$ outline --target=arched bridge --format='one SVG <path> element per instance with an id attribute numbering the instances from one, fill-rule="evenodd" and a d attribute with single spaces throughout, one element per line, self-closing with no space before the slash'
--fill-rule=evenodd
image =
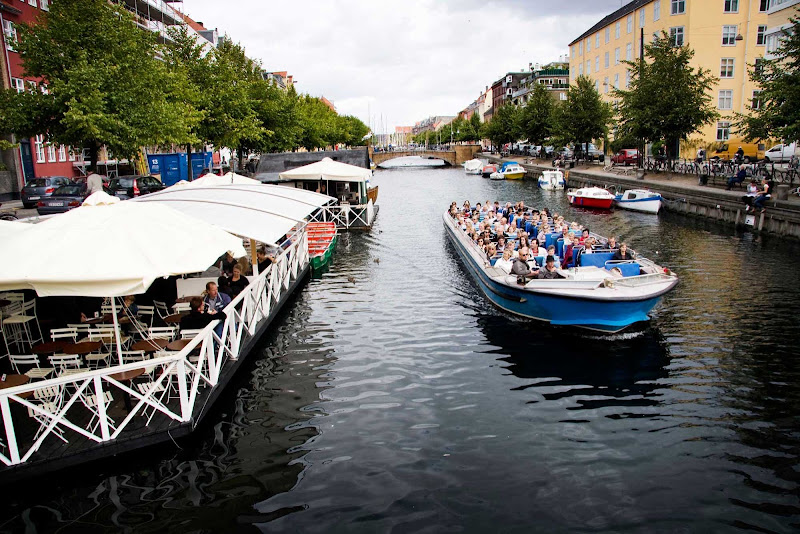
<path id="1" fill-rule="evenodd" d="M 372 147 L 369 148 L 369 155 L 373 162 L 377 165 L 389 160 L 400 157 L 409 156 L 431 157 L 441 159 L 453 166 L 460 165 L 473 158 L 481 149 L 481 145 L 456 145 L 450 150 L 425 150 L 403 151 L 381 152 L 374 152 Z"/>

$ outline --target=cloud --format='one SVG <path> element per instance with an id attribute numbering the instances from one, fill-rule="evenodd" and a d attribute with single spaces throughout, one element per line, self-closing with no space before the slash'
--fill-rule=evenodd
<path id="1" fill-rule="evenodd" d="M 426 0 L 408 0 L 402 3 L 341 0 L 334 2 L 264 2 L 260 0 L 229 0 L 227 9 L 221 9 L 218 0 L 194 0 L 184 6 L 189 15 L 211 28 L 217 28 L 245 47 L 249 56 L 260 60 L 266 70 L 288 70 L 298 81 L 297 90 L 332 100 L 340 113 L 354 114 L 378 130 L 381 116 L 386 130 L 398 125 L 408 125 L 432 115 L 454 115 L 478 97 L 481 91 L 508 71 L 518 71 L 532 63 L 544 63 L 555 60 L 568 52 L 568 43 L 604 16 L 620 6 L 618 0 L 574 0 L 557 4 L 550 1 L 498 0 L 490 2 L 475 0 L 442 1 Z"/>

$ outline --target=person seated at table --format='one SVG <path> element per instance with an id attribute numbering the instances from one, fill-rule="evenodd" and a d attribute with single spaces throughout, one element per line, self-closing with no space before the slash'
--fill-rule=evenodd
<path id="1" fill-rule="evenodd" d="M 258 268 L 258 272 L 261 273 L 265 271 L 271 264 L 275 263 L 276 259 L 275 253 L 271 250 L 269 251 L 264 247 L 260 247 L 257 251 Z"/>
<path id="2" fill-rule="evenodd" d="M 230 251 L 224 254 L 218 261 L 217 263 L 220 269 L 221 275 L 228 277 L 232 274 L 233 266 L 236 262 L 235 258 L 233 256 Z"/>
<path id="3" fill-rule="evenodd" d="M 231 298 L 227 294 L 220 292 L 216 283 L 212 282 L 208 282 L 206 285 L 206 295 L 204 299 L 205 310 L 212 315 L 220 312 L 231 302 Z"/>
<path id="4" fill-rule="evenodd" d="M 233 274 L 230 280 L 229 285 L 230 291 L 229 295 L 232 299 L 237 297 L 250 283 L 248 279 L 243 274 L 243 270 L 241 264 L 236 264 L 233 269 Z"/>
<path id="5" fill-rule="evenodd" d="M 226 315 L 222 312 L 208 313 L 204 311 L 204 302 L 202 298 L 198 297 L 193 297 L 190 302 L 190 312 L 181 318 L 180 325 L 180 330 L 189 330 L 202 329 L 211 322 L 215 320 L 219 320 L 224 321 Z"/>
<path id="6" fill-rule="evenodd" d="M 131 295 L 126 295 L 128 296 L 123 297 L 122 305 L 122 309 L 120 312 L 120 316 L 127 314 L 127 315 L 132 316 L 138 316 L 138 307 L 135 303 L 135 296 Z"/>
<path id="7" fill-rule="evenodd" d="M 557 270 L 555 266 L 555 257 L 549 254 L 546 258 L 544 267 L 538 271 L 536 278 L 539 279 L 557 279 L 564 278 Z"/>

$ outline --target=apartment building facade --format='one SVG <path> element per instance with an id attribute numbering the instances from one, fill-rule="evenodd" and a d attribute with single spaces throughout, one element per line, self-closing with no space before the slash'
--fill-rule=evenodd
<path id="1" fill-rule="evenodd" d="M 586 76 L 593 80 L 596 88 L 606 101 L 613 101 L 612 92 L 613 88 L 626 88 L 630 81 L 630 73 L 623 60 L 639 60 L 642 32 L 646 44 L 652 41 L 656 35 L 666 32 L 676 45 L 687 45 L 695 51 L 691 66 L 706 68 L 719 78 L 719 83 L 711 89 L 713 101 L 721 116 L 718 122 L 706 126 L 693 138 L 700 137 L 705 144 L 735 138 L 731 125 L 735 112 L 747 113 L 747 106 L 752 105 L 758 93 L 757 86 L 749 80 L 748 67 L 765 56 L 770 0 L 634 0 L 605 17 L 570 43 L 570 78 L 573 83 L 578 76 Z"/>
<path id="2" fill-rule="evenodd" d="M 780 46 L 781 39 L 792 26 L 791 19 L 800 16 L 797 9 L 800 9 L 800 0 L 770 0 L 767 13 L 767 27 L 765 39 L 766 45 L 766 58 L 773 58 L 775 53 Z"/>

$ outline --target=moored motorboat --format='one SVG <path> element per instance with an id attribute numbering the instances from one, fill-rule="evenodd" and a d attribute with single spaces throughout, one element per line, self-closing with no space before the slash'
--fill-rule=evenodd
<path id="1" fill-rule="evenodd" d="M 618 207 L 629 210 L 646 213 L 657 214 L 660 210 L 662 199 L 660 194 L 648 190 L 640 189 L 627 190 L 615 197 L 615 202 Z"/>
<path id="2" fill-rule="evenodd" d="M 559 170 L 544 170 L 538 180 L 538 186 L 544 190 L 564 190 L 566 183 L 563 173 Z"/>
<path id="3" fill-rule="evenodd" d="M 505 175 L 501 172 L 500 171 L 496 171 L 492 173 L 491 173 L 489 177 L 492 180 L 504 180 L 506 179 Z"/>
<path id="4" fill-rule="evenodd" d="M 484 164 L 481 160 L 477 159 L 473 159 L 465 162 L 464 167 L 465 173 L 473 175 L 481 174 Z"/>
<path id="5" fill-rule="evenodd" d="M 610 192 L 605 189 L 597 187 L 586 187 L 568 191 L 568 195 L 569 203 L 573 206 L 600 209 L 610 209 L 615 198 Z"/>
<path id="6" fill-rule="evenodd" d="M 491 174 L 497 172 L 498 168 L 495 164 L 489 164 L 482 167 L 481 173 L 482 177 L 486 178 L 490 178 Z"/>
<path id="7" fill-rule="evenodd" d="M 527 171 L 518 163 L 513 161 L 503 163 L 499 172 L 503 174 L 505 179 L 513 180 L 516 179 L 523 179 Z"/>
<path id="8" fill-rule="evenodd" d="M 544 321 L 554 325 L 572 326 L 610 333 L 618 332 L 636 323 L 649 320 L 648 314 L 658 303 L 661 297 L 677 285 L 678 277 L 666 269 L 645 258 L 614 261 L 612 251 L 599 251 L 583 255 L 585 266 L 557 270 L 560 278 L 522 280 L 493 265 L 484 252 L 463 229 L 450 212 L 444 212 L 443 219 L 445 229 L 460 259 L 483 293 L 494 305 L 506 311 L 522 317 Z"/>

